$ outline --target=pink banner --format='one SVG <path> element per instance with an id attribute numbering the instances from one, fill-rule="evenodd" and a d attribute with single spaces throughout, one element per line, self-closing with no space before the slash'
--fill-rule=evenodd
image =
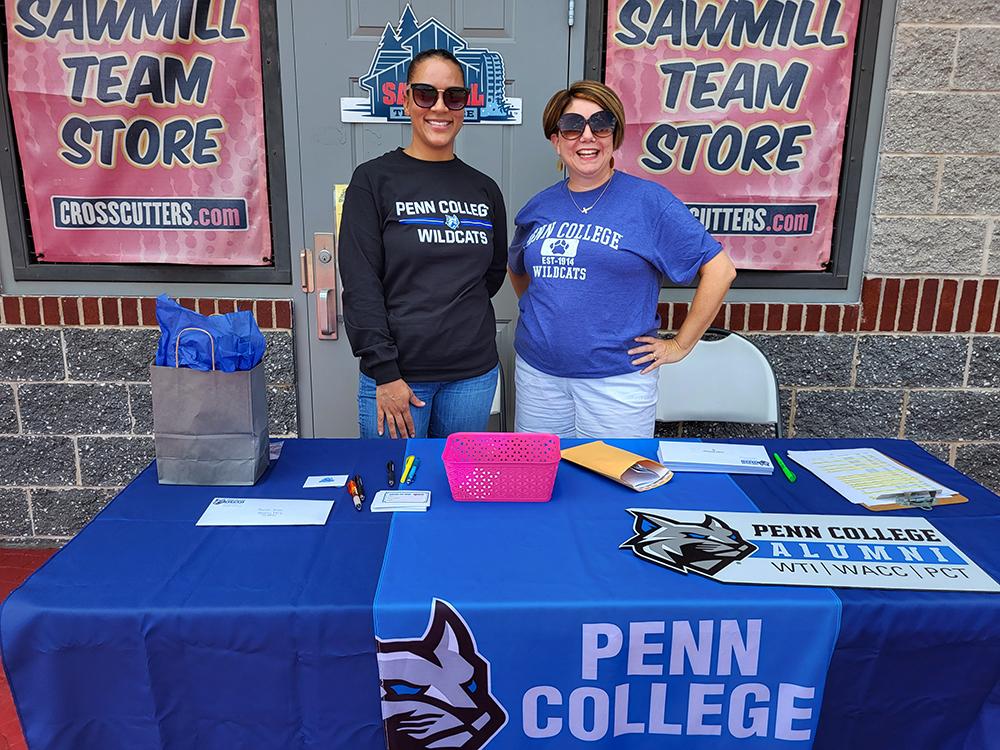
<path id="1" fill-rule="evenodd" d="M 615 164 L 627 172 L 653 179 L 670 188 L 723 244 L 739 269 L 820 270 L 829 261 L 842 160 L 844 129 L 849 101 L 860 0 L 609 0 L 605 81 L 622 96 L 627 118 L 626 138 Z"/>
<path id="2" fill-rule="evenodd" d="M 36 254 L 42 262 L 79 263 L 157 263 L 258 266 L 271 264 L 258 7 L 255 0 L 19 0 L 6 3 L 8 41 L 8 84 Z"/>

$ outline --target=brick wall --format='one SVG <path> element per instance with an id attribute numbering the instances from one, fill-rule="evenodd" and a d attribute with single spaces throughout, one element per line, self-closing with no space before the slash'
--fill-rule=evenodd
<path id="1" fill-rule="evenodd" d="M 159 338 L 153 298 L 37 297 L 0 296 L 0 543 L 50 544 L 69 538 L 154 457 L 149 369 Z M 292 436 L 298 431 L 290 301 L 184 299 L 181 304 L 206 314 L 252 309 L 268 343 L 264 369 L 268 380 L 269 431 L 272 436 Z"/>
<path id="2" fill-rule="evenodd" d="M 747 333 L 770 356 L 782 387 L 784 417 L 790 437 L 876 436 L 910 438 L 997 492 L 1000 485 L 1000 211 L 1000 4 L 991 0 L 901 0 L 898 4 L 867 270 L 860 305 L 728 305 L 715 324 Z M 661 434 L 733 434 L 739 427 L 660 424 Z M 684 319 L 688 306 L 675 303 L 661 308 L 665 327 L 676 329 Z"/>

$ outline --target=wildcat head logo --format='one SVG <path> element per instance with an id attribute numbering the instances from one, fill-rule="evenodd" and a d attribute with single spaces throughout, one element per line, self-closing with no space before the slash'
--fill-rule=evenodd
<path id="1" fill-rule="evenodd" d="M 746 541 L 737 532 L 724 522 L 713 516 L 706 514 L 703 523 L 687 523 L 675 521 L 657 510 L 628 509 L 635 519 L 634 526 L 635 535 L 619 546 L 623 549 L 631 548 L 638 557 L 681 573 L 693 572 L 708 577 L 713 576 L 732 563 L 744 559 L 757 550 L 756 545 Z"/>
<path id="2" fill-rule="evenodd" d="M 489 663 L 478 652 L 474 637 L 460 614 L 447 602 L 435 598 L 429 623 L 423 637 L 411 640 L 377 640 L 382 707 L 389 750 L 427 750 L 431 749 L 476 750 L 485 746 L 507 722 L 507 713 L 491 692 Z"/>
<path id="3" fill-rule="evenodd" d="M 459 218 L 455 215 L 449 214 L 445 214 L 445 225 L 450 229 L 455 230 L 460 227 L 460 222 Z"/>

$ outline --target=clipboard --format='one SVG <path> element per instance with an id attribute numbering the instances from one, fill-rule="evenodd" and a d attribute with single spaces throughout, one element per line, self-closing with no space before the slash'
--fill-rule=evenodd
<path id="1" fill-rule="evenodd" d="M 926 506 L 910 503 L 904 503 L 886 504 L 874 506 L 862 504 L 863 507 L 870 511 L 875 512 L 916 509 L 930 510 L 935 507 L 949 505 L 965 503 L 969 501 L 967 497 L 960 495 L 953 495 L 948 497 L 939 499 L 934 499 L 930 504 Z"/>
<path id="2" fill-rule="evenodd" d="M 562 458 L 597 473 L 638 492 L 644 492 L 667 483 L 674 476 L 671 471 L 658 462 L 640 455 L 607 444 L 602 441 L 597 441 L 561 450 Z M 652 481 L 647 482 L 641 481 L 648 476 Z"/>
<path id="3" fill-rule="evenodd" d="M 935 507 L 958 504 L 969 502 L 967 497 L 957 494 L 942 498 L 932 498 L 929 503 L 925 500 L 913 500 L 890 504 L 870 505 L 862 503 L 862 507 L 873 512 L 918 509 L 929 511 Z M 893 462 L 913 472 L 930 481 L 934 480 L 891 457 L 887 457 Z"/>

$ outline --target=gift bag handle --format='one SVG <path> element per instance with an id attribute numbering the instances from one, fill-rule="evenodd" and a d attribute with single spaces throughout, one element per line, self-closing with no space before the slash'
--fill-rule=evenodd
<path id="1" fill-rule="evenodd" d="M 175 341 L 175 368 L 179 367 L 179 345 L 182 334 L 187 331 L 198 331 L 203 333 L 208 337 L 210 344 L 212 371 L 216 369 L 214 342 L 212 334 L 203 328 L 195 327 L 186 327 L 178 332 Z"/>

